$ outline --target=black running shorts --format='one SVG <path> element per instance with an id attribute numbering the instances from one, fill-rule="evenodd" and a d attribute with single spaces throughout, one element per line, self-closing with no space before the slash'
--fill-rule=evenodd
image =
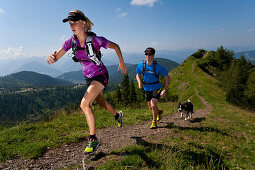
<path id="1" fill-rule="evenodd" d="M 158 90 L 150 91 L 145 91 L 146 97 L 147 102 L 151 101 L 152 98 L 159 99 L 160 97 L 160 95 L 161 89 L 156 89 Z"/>
<path id="2" fill-rule="evenodd" d="M 108 84 L 109 76 L 108 72 L 106 72 L 106 73 L 98 75 L 94 77 L 90 78 L 85 78 L 86 80 L 86 84 L 88 88 L 93 80 L 94 82 L 94 80 L 99 82 L 106 88 Z"/>

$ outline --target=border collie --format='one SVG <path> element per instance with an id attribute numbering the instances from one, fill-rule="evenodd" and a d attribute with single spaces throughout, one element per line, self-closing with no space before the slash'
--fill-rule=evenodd
<path id="1" fill-rule="evenodd" d="M 178 108 L 179 113 L 180 111 L 181 117 L 179 118 L 183 118 L 183 115 L 185 120 L 192 119 L 193 107 L 193 105 L 189 99 L 188 102 L 181 104 L 179 101 Z"/>

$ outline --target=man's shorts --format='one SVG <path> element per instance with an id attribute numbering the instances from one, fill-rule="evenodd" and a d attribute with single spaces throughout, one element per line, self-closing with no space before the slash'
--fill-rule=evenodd
<path id="1" fill-rule="evenodd" d="M 158 99 L 159 101 L 161 89 L 156 89 L 158 90 L 150 91 L 145 91 L 146 97 L 147 102 L 151 101 L 152 98 Z"/>
<path id="2" fill-rule="evenodd" d="M 94 81 L 94 80 L 99 82 L 106 88 L 108 84 L 109 76 L 108 72 L 106 72 L 106 73 L 98 75 L 94 77 L 90 78 L 86 78 L 86 82 L 87 88 L 89 87 L 92 81 Z"/>

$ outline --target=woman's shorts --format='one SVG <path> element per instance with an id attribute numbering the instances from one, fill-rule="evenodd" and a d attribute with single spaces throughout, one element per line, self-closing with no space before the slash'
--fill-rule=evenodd
<path id="1" fill-rule="evenodd" d="M 146 97 L 147 102 L 151 101 L 152 98 L 158 99 L 159 101 L 161 89 L 156 89 L 158 90 L 150 91 L 145 91 Z"/>
<path id="2" fill-rule="evenodd" d="M 98 75 L 94 77 L 90 78 L 86 78 L 86 84 L 88 88 L 93 80 L 94 82 L 94 80 L 99 82 L 106 88 L 108 84 L 109 76 L 108 72 L 106 72 L 106 73 Z"/>

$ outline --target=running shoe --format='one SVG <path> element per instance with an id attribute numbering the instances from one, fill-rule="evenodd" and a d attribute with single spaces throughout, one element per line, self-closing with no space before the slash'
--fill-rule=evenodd
<path id="1" fill-rule="evenodd" d="M 161 117 L 163 113 L 163 110 L 159 110 L 159 112 L 157 116 L 157 121 L 161 120 Z"/>
<path id="2" fill-rule="evenodd" d="M 157 124 L 156 121 L 152 121 L 152 123 L 150 127 L 150 129 L 156 129 L 157 128 Z"/>
<path id="3" fill-rule="evenodd" d="M 119 114 L 119 118 L 117 120 L 119 128 L 120 127 L 124 126 L 123 125 L 123 119 L 124 113 L 121 111 L 119 111 L 118 114 Z"/>
<path id="4" fill-rule="evenodd" d="M 85 148 L 84 153 L 85 155 L 90 154 L 96 153 L 95 152 L 96 150 L 100 143 L 99 143 L 97 139 L 94 139 L 90 138 L 88 144 L 89 145 Z"/>

